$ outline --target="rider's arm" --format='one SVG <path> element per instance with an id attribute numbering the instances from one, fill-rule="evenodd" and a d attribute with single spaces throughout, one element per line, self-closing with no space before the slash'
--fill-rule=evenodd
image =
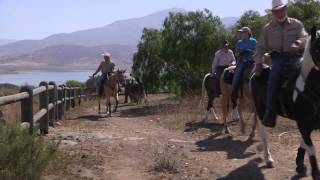
<path id="1" fill-rule="evenodd" d="M 256 54 L 254 60 L 256 64 L 261 64 L 262 62 L 262 58 L 263 56 L 266 52 L 267 41 L 266 36 L 266 32 L 265 27 L 262 31 L 257 44 L 256 47 Z"/>
<path id="2" fill-rule="evenodd" d="M 102 67 L 102 63 L 101 62 L 99 66 L 93 75 L 94 76 L 100 71 Z"/>
<path id="3" fill-rule="evenodd" d="M 299 28 L 298 37 L 296 41 L 295 40 L 295 44 L 301 49 L 304 49 L 306 44 L 308 35 L 304 28 L 302 23 L 299 23 Z"/>

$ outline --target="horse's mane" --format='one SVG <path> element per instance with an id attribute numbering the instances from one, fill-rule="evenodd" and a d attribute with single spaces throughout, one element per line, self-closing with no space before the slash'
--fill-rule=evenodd
<path id="1" fill-rule="evenodd" d="M 306 43 L 306 45 L 304 53 L 301 62 L 302 60 L 302 69 L 303 77 L 307 78 L 306 77 L 308 76 L 312 69 L 315 65 L 312 59 L 312 57 L 310 53 L 311 43 L 311 37 L 309 37 Z"/>

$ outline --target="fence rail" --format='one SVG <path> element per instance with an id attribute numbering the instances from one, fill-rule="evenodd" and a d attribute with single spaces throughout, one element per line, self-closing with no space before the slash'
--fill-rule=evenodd
<path id="1" fill-rule="evenodd" d="M 80 106 L 82 104 L 82 100 L 87 101 L 96 96 L 96 94 L 90 94 L 89 89 L 85 89 L 77 87 L 70 88 L 63 86 L 58 86 L 53 82 L 41 82 L 37 88 L 33 89 L 29 86 L 25 86 L 21 87 L 20 93 L 12 95 L 0 97 L 0 106 L 8 105 L 14 103 L 21 102 L 21 119 L 22 123 L 28 123 L 30 128 L 29 127 L 30 133 L 33 133 L 34 128 L 40 129 L 40 134 L 47 134 L 49 129 L 49 125 L 54 126 L 55 122 L 62 119 L 66 111 L 69 111 L 72 107 L 73 109 L 76 105 Z M 34 114 L 34 100 L 35 96 L 39 96 L 39 111 Z"/>

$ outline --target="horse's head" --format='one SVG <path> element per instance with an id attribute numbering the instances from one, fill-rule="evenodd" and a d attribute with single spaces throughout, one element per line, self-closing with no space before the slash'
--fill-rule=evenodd
<path id="1" fill-rule="evenodd" d="M 320 66 L 320 34 L 317 30 L 315 26 L 311 29 L 310 47 L 310 54 L 312 58 L 315 65 L 316 65 L 319 70 Z"/>

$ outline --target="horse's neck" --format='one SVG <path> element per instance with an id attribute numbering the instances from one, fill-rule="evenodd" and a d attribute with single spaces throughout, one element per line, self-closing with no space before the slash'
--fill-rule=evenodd
<path id="1" fill-rule="evenodd" d="M 115 75 L 111 75 L 107 83 L 109 86 L 114 87 L 115 87 L 117 83 L 118 83 L 116 78 Z"/>
<path id="2" fill-rule="evenodd" d="M 315 65 L 313 61 L 312 57 L 310 53 L 310 48 L 311 42 L 310 44 L 311 39 L 309 38 L 307 41 L 307 46 L 306 46 L 302 60 L 302 65 L 301 74 L 304 79 L 305 80 L 306 80 L 312 69 L 313 67 L 314 69 Z"/>

